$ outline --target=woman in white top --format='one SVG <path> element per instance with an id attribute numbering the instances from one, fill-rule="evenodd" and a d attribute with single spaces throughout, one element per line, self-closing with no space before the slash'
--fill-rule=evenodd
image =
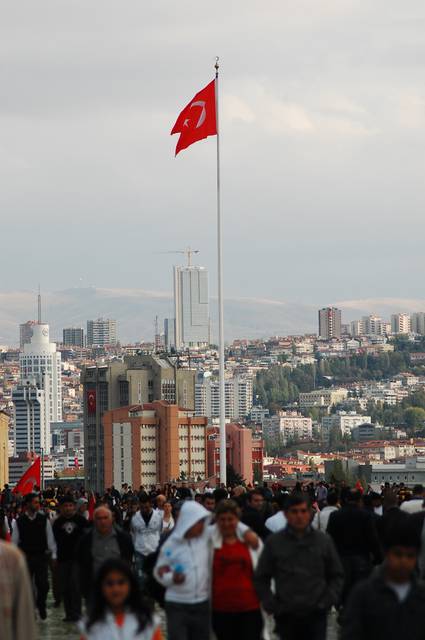
<path id="1" fill-rule="evenodd" d="M 174 527 L 175 523 L 172 513 L 172 507 L 171 503 L 167 501 L 163 506 L 163 518 L 162 533 L 171 531 Z"/>

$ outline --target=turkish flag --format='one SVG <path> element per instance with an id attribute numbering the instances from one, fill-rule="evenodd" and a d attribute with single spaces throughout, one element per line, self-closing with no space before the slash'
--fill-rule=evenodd
<path id="1" fill-rule="evenodd" d="M 22 476 L 15 488 L 13 489 L 13 493 L 19 493 L 24 496 L 32 492 L 35 485 L 40 486 L 41 482 L 41 457 L 39 456 L 33 463 L 25 472 Z"/>
<path id="2" fill-rule="evenodd" d="M 215 84 L 214 80 L 197 93 L 179 115 L 170 135 L 181 133 L 176 147 L 175 155 L 192 144 L 209 136 L 217 135 L 216 101 Z"/>
<path id="3" fill-rule="evenodd" d="M 95 415 L 96 413 L 96 390 L 88 390 L 87 393 L 87 411 L 89 415 Z"/>

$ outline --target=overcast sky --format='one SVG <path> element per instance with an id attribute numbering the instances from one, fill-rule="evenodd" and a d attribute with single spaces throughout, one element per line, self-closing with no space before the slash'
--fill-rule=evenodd
<path id="1" fill-rule="evenodd" d="M 175 257 L 159 253 L 191 246 L 201 250 L 199 261 L 211 270 L 212 294 L 215 288 L 215 141 L 210 138 L 173 157 L 176 138 L 168 135 L 180 110 L 196 92 L 212 79 L 215 56 L 221 57 L 222 166 L 226 294 L 322 304 L 365 297 L 423 297 L 425 186 L 425 4 L 419 0 L 218 0 L 209 3 L 190 0 L 115 0 L 23 0 L 2 4 L 0 27 L 0 187 L 2 289 L 35 289 L 39 280 L 46 291 L 78 286 L 141 288 L 157 291 L 172 290 L 171 269 Z"/>

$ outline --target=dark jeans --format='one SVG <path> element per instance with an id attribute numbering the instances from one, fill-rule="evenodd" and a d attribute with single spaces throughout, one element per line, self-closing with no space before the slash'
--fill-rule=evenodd
<path id="1" fill-rule="evenodd" d="M 278 635 L 281 640 L 326 640 L 327 624 L 327 612 L 317 612 L 302 616 L 295 616 L 290 614 L 286 614 L 280 617 L 276 618 L 276 630 Z"/>
<path id="2" fill-rule="evenodd" d="M 65 614 L 66 618 L 72 620 L 78 620 L 81 615 L 81 596 L 77 579 L 75 567 L 74 563 L 71 561 L 58 561 L 57 570 L 58 585 L 60 597 L 63 601 Z"/>
<path id="3" fill-rule="evenodd" d="M 373 567 L 369 557 L 361 556 L 343 556 L 341 559 L 344 571 L 344 584 L 342 598 L 341 597 L 342 604 L 344 604 L 353 587 L 360 581 L 369 577 Z"/>
<path id="4" fill-rule="evenodd" d="M 46 608 L 46 600 L 49 589 L 48 572 L 48 556 L 43 554 L 42 555 L 26 556 L 26 558 L 30 579 L 33 584 L 35 601 L 37 607 L 40 612 L 44 611 Z"/>
<path id="5" fill-rule="evenodd" d="M 233 613 L 213 611 L 212 620 L 212 624 L 217 640 L 234 640 L 238 638 L 245 640 L 261 640 L 262 635 L 263 623 L 262 615 L 260 610 L 254 610 L 245 612 Z"/>
<path id="6" fill-rule="evenodd" d="M 205 602 L 197 604 L 183 604 L 166 602 L 165 607 L 167 622 L 168 640 L 210 640 L 210 626 L 209 603 Z"/>

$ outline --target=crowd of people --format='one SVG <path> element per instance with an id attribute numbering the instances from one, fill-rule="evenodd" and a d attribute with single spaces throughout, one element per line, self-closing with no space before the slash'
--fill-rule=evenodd
<path id="1" fill-rule="evenodd" d="M 64 623 L 78 624 L 82 639 L 160 640 L 163 636 L 161 610 L 165 610 L 166 636 L 169 640 L 271 640 L 274 636 L 286 640 L 326 640 L 329 612 L 334 609 L 342 640 L 391 640 L 406 635 L 410 640 L 425 639 L 422 617 L 425 601 L 425 488 L 384 485 L 380 491 L 319 482 L 287 488 L 278 484 L 249 487 L 242 486 L 213 488 L 207 484 L 199 488 L 185 484 L 133 489 L 124 484 L 120 490 L 112 487 L 102 495 L 87 494 L 84 489 L 52 488 L 22 496 L 13 494 L 7 484 L 0 496 L 0 636 L 4 640 L 33 640 L 36 636 L 35 616 L 29 614 L 34 605 L 42 622 L 48 617 L 47 596 L 51 586 L 53 607 L 64 607 Z"/>

